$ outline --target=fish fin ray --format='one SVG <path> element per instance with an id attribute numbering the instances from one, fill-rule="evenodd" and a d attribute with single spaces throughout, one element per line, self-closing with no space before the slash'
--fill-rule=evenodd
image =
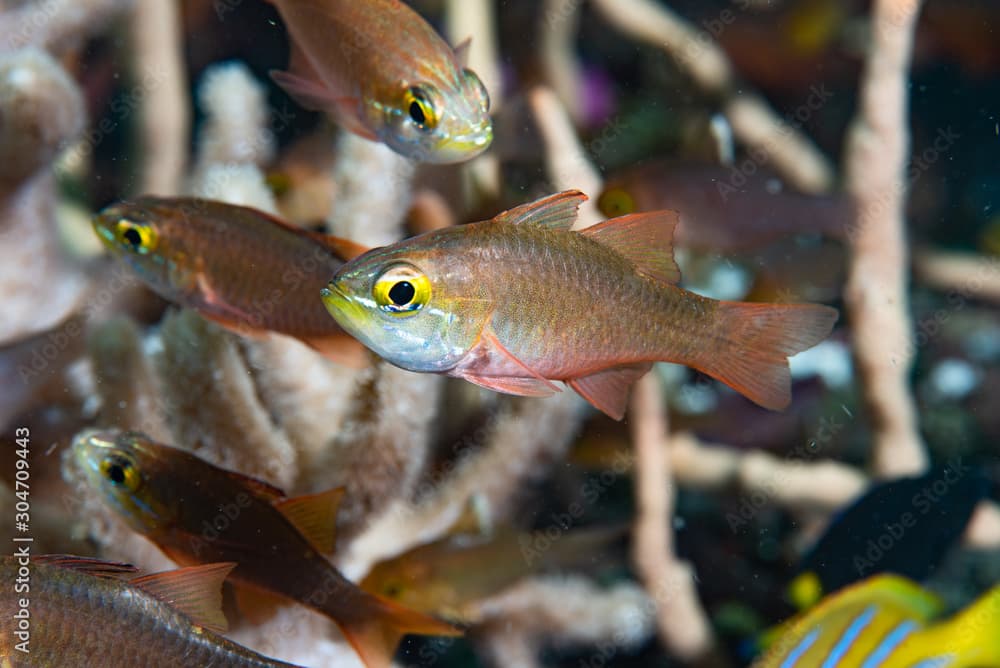
<path id="1" fill-rule="evenodd" d="M 759 405 L 772 410 L 783 410 L 791 402 L 791 380 L 788 357 L 816 345 L 828 336 L 838 316 L 837 310 L 826 306 L 810 304 L 777 304 L 734 302 L 720 301 L 716 330 L 725 333 L 726 341 L 719 345 L 705 347 L 693 360 L 683 362 L 723 382 Z"/>
<path id="2" fill-rule="evenodd" d="M 100 559 L 60 554 L 43 555 L 32 558 L 32 562 L 59 567 L 98 577 L 127 580 L 134 576 L 140 570 L 133 565 L 121 562 L 113 562 Z"/>
<path id="3" fill-rule="evenodd" d="M 570 190 L 548 196 L 503 212 L 497 215 L 493 221 L 511 224 L 528 224 L 560 230 L 568 230 L 577 221 L 579 206 L 589 198 L 583 193 L 576 190 Z"/>
<path id="4" fill-rule="evenodd" d="M 334 550 L 336 539 L 336 522 L 339 506 L 345 492 L 345 487 L 338 487 L 323 492 L 278 500 L 273 503 L 274 507 L 281 512 L 321 554 L 331 554 Z"/>
<path id="5" fill-rule="evenodd" d="M 562 389 L 545 378 L 518 358 L 503 345 L 488 325 L 483 331 L 477 344 L 473 347 L 475 359 L 471 362 L 468 368 L 457 369 L 455 375 L 475 384 L 495 391 L 522 396 L 548 396 Z M 497 356 L 525 372 L 526 376 L 490 375 L 479 373 L 480 361 L 484 360 L 487 366 L 492 363 L 490 357 Z"/>
<path id="6" fill-rule="evenodd" d="M 522 396 L 540 397 L 549 396 L 562 390 L 547 380 L 539 380 L 535 378 L 491 376 L 482 376 L 470 373 L 464 373 L 460 377 L 467 381 L 488 389 L 501 393 Z"/>
<path id="7" fill-rule="evenodd" d="M 303 108 L 324 111 L 333 116 L 336 122 L 351 132 L 369 140 L 376 141 L 378 136 L 364 124 L 358 116 L 359 99 L 355 97 L 338 97 L 323 84 L 287 71 L 273 70 L 269 73 L 273 81 L 278 85 Z"/>
<path id="8" fill-rule="evenodd" d="M 569 380 L 566 383 L 591 404 L 612 418 L 620 421 L 625 416 L 631 386 L 651 369 L 652 363 L 613 367 L 582 377 Z"/>
<path id="9" fill-rule="evenodd" d="M 460 69 L 467 67 L 472 39 L 471 35 L 454 47 L 454 59 L 457 66 Z"/>
<path id="10" fill-rule="evenodd" d="M 222 611 L 222 584 L 236 565 L 236 562 L 222 562 L 178 569 L 139 577 L 130 581 L 133 586 L 166 603 L 189 617 L 197 625 L 218 632 L 226 632 L 228 623 Z"/>
<path id="11" fill-rule="evenodd" d="M 639 273 L 668 284 L 674 285 L 680 282 L 681 274 L 673 254 L 673 237 L 678 221 L 678 215 L 675 211 L 662 210 L 651 212 L 631 214 L 610 219 L 584 229 L 579 232 L 614 250 L 630 261 Z"/>
<path id="12" fill-rule="evenodd" d="M 239 485 L 248 489 L 258 498 L 270 503 L 272 503 L 280 499 L 286 498 L 285 492 L 281 489 L 265 481 L 234 471 L 229 470 L 225 473 Z"/>
<path id="13" fill-rule="evenodd" d="M 463 634 L 462 630 L 452 625 L 420 612 L 414 611 L 382 598 L 376 597 L 380 604 L 369 618 L 357 621 L 338 623 L 345 637 L 362 659 L 363 663 L 370 668 L 388 668 L 392 663 L 392 659 L 401 639 L 408 634 L 440 636 L 457 636 Z"/>

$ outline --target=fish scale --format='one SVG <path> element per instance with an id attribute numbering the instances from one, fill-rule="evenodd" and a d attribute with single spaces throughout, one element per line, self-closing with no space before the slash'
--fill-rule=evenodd
<path id="1" fill-rule="evenodd" d="M 188 618 L 165 603 L 130 586 L 125 581 L 79 573 L 66 568 L 37 562 L 31 564 L 30 603 L 32 630 L 29 655 L 23 655 L 12 647 L 16 622 L 12 617 L 15 606 L 13 587 L 6 587 L 0 597 L 0 659 L 10 658 L 14 666 L 72 666 L 125 665 L 187 668 L 194 666 L 224 666 L 236 668 L 277 668 L 294 666 L 264 657 L 197 626 Z M 6 556 L 0 564 L 0 580 L 13 583 L 19 569 L 16 559 Z"/>

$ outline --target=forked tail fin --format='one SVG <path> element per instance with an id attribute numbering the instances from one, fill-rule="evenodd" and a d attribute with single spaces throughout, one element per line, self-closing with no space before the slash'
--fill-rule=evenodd
<path id="1" fill-rule="evenodd" d="M 373 597 L 372 613 L 362 619 L 346 621 L 338 620 L 338 624 L 347 639 L 368 668 L 389 668 L 396 650 L 403 636 L 410 634 L 444 636 L 456 636 L 464 633 L 461 629 L 420 612 L 415 611 L 378 597 Z"/>
<path id="2" fill-rule="evenodd" d="M 719 304 L 717 329 L 722 335 L 717 346 L 710 346 L 689 364 L 728 385 L 761 406 L 774 410 L 781 410 L 789 405 L 791 397 L 791 385 L 788 357 L 812 347 L 827 337 L 838 317 L 838 310 L 826 306 L 809 304 L 781 304 L 734 302 L 723 301 Z"/>

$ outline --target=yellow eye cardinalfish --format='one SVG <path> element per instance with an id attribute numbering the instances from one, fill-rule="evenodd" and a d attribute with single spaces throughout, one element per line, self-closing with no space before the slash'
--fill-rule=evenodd
<path id="1" fill-rule="evenodd" d="M 201 315 L 237 332 L 251 335 L 271 330 L 295 337 L 330 357 L 356 365 L 364 349 L 330 319 L 315 294 L 347 258 L 363 250 L 351 242 L 296 228 L 256 209 L 191 198 L 142 197 L 107 207 L 91 221 L 100 241 L 115 255 L 125 261 L 150 288 L 170 301 L 197 310 Z"/>
<path id="2" fill-rule="evenodd" d="M 137 531 L 147 536 L 174 561 L 185 564 L 225 561 L 237 562 L 229 578 L 234 584 L 299 602 L 332 618 L 368 667 L 388 667 L 399 640 L 407 633 L 430 635 L 457 635 L 455 627 L 362 590 L 341 575 L 322 554 L 333 550 L 336 509 L 342 490 L 289 499 L 267 483 L 216 467 L 188 452 L 153 442 L 137 433 L 85 431 L 76 437 L 72 453 L 88 482 Z"/>
<path id="3" fill-rule="evenodd" d="M 221 586 L 233 563 L 210 564 L 143 576 L 130 565 L 64 555 L 47 555 L 30 559 L 8 556 L 0 558 L 0 578 L 6 585 L 0 596 L 0 666 L 161 666 L 165 668 L 187 668 L 193 666 L 226 666 L 249 668 L 294 668 L 293 664 L 273 660 L 223 638 L 214 631 L 225 631 L 226 621 L 221 610 Z M 20 592 L 15 590 L 15 581 L 26 585 Z"/>
<path id="4" fill-rule="evenodd" d="M 781 410 L 790 402 L 789 356 L 813 346 L 828 335 L 838 314 L 834 308 L 808 304 L 762 304 L 720 301 L 705 298 L 676 286 L 681 276 L 672 255 L 672 237 L 677 220 L 675 212 L 663 211 L 618 217 L 577 232 L 570 229 L 586 196 L 569 190 L 507 211 L 488 221 L 434 231 L 362 255 L 342 266 L 322 294 L 327 308 L 340 325 L 389 362 L 408 370 L 448 374 L 500 392 L 541 397 L 560 390 L 552 381 L 564 381 L 597 408 L 616 419 L 624 417 L 629 387 L 658 361 L 680 362 L 725 382 L 761 406 Z"/>
<path id="5" fill-rule="evenodd" d="M 854 219 L 854 205 L 846 195 L 811 195 L 797 192 L 783 185 L 779 176 L 762 168 L 747 176 L 734 168 L 694 162 L 653 161 L 627 170 L 611 179 L 598 199 L 598 205 L 603 214 L 610 217 L 671 207 L 679 211 L 680 220 L 675 239 L 679 247 L 721 253 L 746 252 L 797 234 L 819 234 L 836 239 L 844 239 Z"/>
<path id="6" fill-rule="evenodd" d="M 1000 586 L 993 588 L 969 607 L 949 619 L 938 622 L 931 621 L 941 613 L 942 604 L 936 597 L 910 580 L 894 575 L 879 575 L 843 589 L 824 600 L 815 608 L 788 623 L 784 632 L 766 654 L 754 664 L 755 668 L 806 668 L 822 666 L 832 668 L 950 668 L 1000 666 Z"/>
<path id="7" fill-rule="evenodd" d="M 476 622 L 475 603 L 499 592 L 532 573 L 545 569 L 567 567 L 601 559 L 611 543 L 626 533 L 619 527 L 576 530 L 553 542 L 542 534 L 520 533 L 512 529 L 504 529 L 494 536 L 484 538 L 465 535 L 452 536 L 420 546 L 376 565 L 361 583 L 362 588 L 389 598 L 411 608 L 462 622 Z"/>
<path id="8" fill-rule="evenodd" d="M 492 123 L 489 115 L 490 97 L 476 73 L 464 67 L 464 46 L 453 51 L 422 17 L 399 0 L 272 0 L 284 20 L 293 44 L 288 72 L 272 72 L 272 78 L 304 107 L 327 111 L 344 128 L 368 139 L 381 141 L 400 154 L 422 162 L 451 163 L 467 160 L 486 150 L 492 141 Z"/>

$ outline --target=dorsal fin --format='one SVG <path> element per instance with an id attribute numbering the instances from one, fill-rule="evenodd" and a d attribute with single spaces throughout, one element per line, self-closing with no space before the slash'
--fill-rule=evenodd
<path id="1" fill-rule="evenodd" d="M 44 564 L 68 569 L 98 577 L 128 580 L 139 571 L 135 566 L 125 563 L 108 561 L 92 558 L 60 554 L 52 555 L 42 555 L 31 559 L 35 563 Z"/>
<path id="2" fill-rule="evenodd" d="M 303 535 L 320 553 L 329 554 L 334 550 L 336 534 L 336 519 L 340 502 L 346 490 L 343 486 L 320 493 L 278 500 L 273 504 Z"/>
<path id="3" fill-rule="evenodd" d="M 675 211 L 662 210 L 651 212 L 632 214 L 614 218 L 581 230 L 581 233 L 614 250 L 630 261 L 639 273 L 668 284 L 678 284 L 681 278 L 680 271 L 673 257 L 673 236 L 679 217 Z"/>
<path id="4" fill-rule="evenodd" d="M 545 197 L 498 214 L 493 221 L 515 224 L 528 224 L 557 229 L 569 229 L 577 219 L 579 206 L 589 198 L 580 191 L 570 190 Z"/>
<path id="5" fill-rule="evenodd" d="M 302 230 L 310 237 L 333 252 L 337 256 L 346 262 L 367 252 L 370 248 L 358 243 L 344 238 L 306 230 Z"/>
<path id="6" fill-rule="evenodd" d="M 219 632 L 224 632 L 229 627 L 222 610 L 222 583 L 237 564 L 233 562 L 223 562 L 179 569 L 140 577 L 131 581 L 132 585 L 188 616 L 195 625 Z"/>
<path id="7" fill-rule="evenodd" d="M 456 65 L 461 69 L 467 67 L 472 37 L 470 36 L 454 47 L 454 57 Z"/>
<path id="8" fill-rule="evenodd" d="M 262 480 L 233 471 L 226 471 L 227 474 L 236 482 L 250 491 L 258 498 L 267 502 L 272 503 L 279 499 L 285 498 L 286 494 L 281 489 Z"/>

